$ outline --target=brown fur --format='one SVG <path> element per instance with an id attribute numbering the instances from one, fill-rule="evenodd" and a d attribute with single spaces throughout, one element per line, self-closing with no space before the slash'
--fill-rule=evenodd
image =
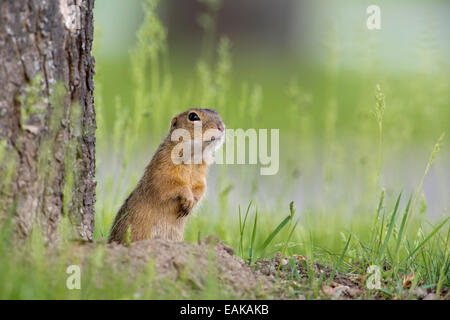
<path id="1" fill-rule="evenodd" d="M 201 118 L 203 134 L 208 129 L 225 128 L 220 116 L 215 110 L 195 108 L 187 111 L 176 116 L 172 119 L 170 132 L 159 146 L 139 183 L 126 200 L 117 214 L 109 238 L 109 242 L 125 243 L 127 231 L 131 227 L 131 241 L 136 241 L 158 237 L 167 240 L 182 241 L 185 227 L 189 213 L 200 200 L 206 189 L 206 177 L 208 166 L 204 161 L 200 164 L 177 164 L 172 161 L 171 156 L 172 149 L 178 142 L 171 141 L 171 135 L 174 129 L 181 128 L 188 130 L 193 138 L 193 122 L 188 119 L 189 113 L 194 112 Z"/>

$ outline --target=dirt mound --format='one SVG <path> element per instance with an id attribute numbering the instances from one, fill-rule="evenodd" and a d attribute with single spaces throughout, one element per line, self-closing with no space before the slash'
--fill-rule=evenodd
<path id="1" fill-rule="evenodd" d="M 208 237 L 196 243 L 170 242 L 157 239 L 131 243 L 129 247 L 112 243 L 106 246 L 108 254 L 107 258 L 119 272 L 129 272 L 131 276 L 135 275 L 144 270 L 152 262 L 159 278 L 171 281 L 181 280 L 191 285 L 191 289 L 204 290 L 209 277 L 215 277 L 224 292 L 230 292 L 231 296 L 238 298 L 262 298 L 270 288 L 270 281 L 258 271 L 252 270 L 241 258 L 234 256 L 232 248 L 220 242 L 218 238 Z"/>

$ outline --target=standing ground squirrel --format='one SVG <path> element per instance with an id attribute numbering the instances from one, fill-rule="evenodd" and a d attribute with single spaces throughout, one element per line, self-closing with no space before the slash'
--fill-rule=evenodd
<path id="1" fill-rule="evenodd" d="M 124 203 L 116 216 L 110 233 L 109 242 L 127 243 L 127 232 L 132 242 L 157 237 L 167 240 L 176 241 L 182 241 L 187 218 L 192 209 L 199 201 L 206 189 L 206 173 L 214 151 L 223 144 L 225 133 L 225 126 L 218 112 L 212 109 L 193 108 L 174 117 L 171 121 L 171 127 L 169 133 L 159 146 L 151 161 L 145 170 L 144 175 Z"/>

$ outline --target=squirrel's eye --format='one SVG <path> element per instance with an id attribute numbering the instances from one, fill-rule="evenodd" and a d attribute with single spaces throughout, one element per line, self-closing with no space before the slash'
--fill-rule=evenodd
<path id="1" fill-rule="evenodd" d="M 195 113 L 193 112 L 188 115 L 188 119 L 191 121 L 199 121 L 200 119 L 198 115 Z"/>

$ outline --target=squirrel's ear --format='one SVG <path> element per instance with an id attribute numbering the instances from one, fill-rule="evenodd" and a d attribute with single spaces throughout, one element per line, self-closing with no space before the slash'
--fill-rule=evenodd
<path id="1" fill-rule="evenodd" d="M 174 128 L 177 126 L 177 117 L 173 117 L 175 118 L 172 118 L 171 123 L 171 127 Z"/>

